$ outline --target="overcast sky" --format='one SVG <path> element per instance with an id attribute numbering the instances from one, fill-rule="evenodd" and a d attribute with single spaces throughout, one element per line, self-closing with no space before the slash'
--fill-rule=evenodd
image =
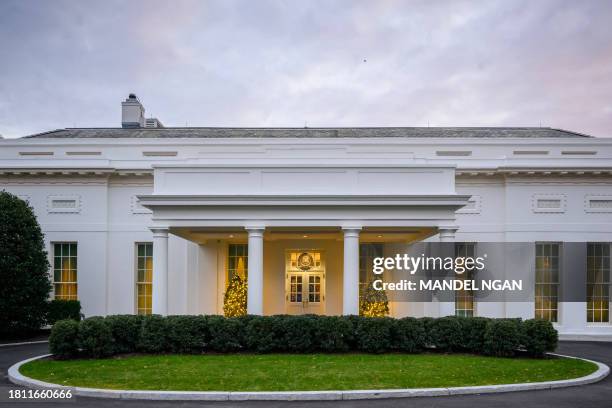
<path id="1" fill-rule="evenodd" d="M 14 137 L 64 127 L 120 127 L 120 102 L 133 91 L 146 107 L 146 115 L 158 117 L 167 126 L 428 126 L 551 126 L 599 136 L 612 136 L 612 1 L 422 1 L 176 1 L 66 1 L 0 0 L 0 135 Z"/>

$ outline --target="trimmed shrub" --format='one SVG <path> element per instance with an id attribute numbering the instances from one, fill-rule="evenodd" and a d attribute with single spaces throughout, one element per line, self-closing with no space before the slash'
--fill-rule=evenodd
<path id="1" fill-rule="evenodd" d="M 461 338 L 459 348 L 465 351 L 476 353 L 481 353 L 484 347 L 486 329 L 489 318 L 479 317 L 456 318 L 461 325 Z"/>
<path id="2" fill-rule="evenodd" d="M 111 331 L 114 342 L 113 346 L 115 354 L 128 353 L 132 353 L 137 351 L 138 342 L 143 320 L 143 315 L 113 315 L 105 318 L 106 323 Z"/>
<path id="3" fill-rule="evenodd" d="M 448 351 L 456 351 L 460 349 L 462 338 L 462 328 L 457 317 L 452 316 L 448 316 L 432 320 L 429 331 L 429 339 L 436 350 L 447 352 Z"/>
<path id="4" fill-rule="evenodd" d="M 382 353 L 392 348 L 391 337 L 394 324 L 394 319 L 386 317 L 373 317 L 371 318 L 363 318 L 359 319 L 355 335 L 357 342 L 358 349 L 370 353 Z"/>
<path id="5" fill-rule="evenodd" d="M 246 335 L 246 326 L 248 322 L 253 320 L 253 316 L 247 316 L 227 318 L 220 316 L 205 316 L 208 330 L 207 348 L 212 351 L 226 353 L 240 351 L 245 349 Z"/>
<path id="6" fill-rule="evenodd" d="M 353 326 L 349 320 L 336 316 L 320 316 L 316 318 L 316 323 L 314 331 L 314 340 L 316 349 L 325 352 L 344 352 L 348 351 L 350 347 L 349 342 L 353 339 L 352 329 L 353 331 Z"/>
<path id="7" fill-rule="evenodd" d="M 49 339 L 49 347 L 52 354 L 57 358 L 62 359 L 66 359 L 74 357 L 78 354 L 79 345 L 78 344 L 78 340 L 79 322 L 70 319 L 66 320 L 61 320 L 56 322 L 51 331 Z"/>
<path id="8" fill-rule="evenodd" d="M 462 351 L 499 356 L 511 356 L 522 347 L 532 356 L 540 356 L 556 347 L 558 335 L 551 323 L 539 320 L 500 319 L 452 317 L 415 319 L 410 317 L 397 319 L 387 317 L 331 316 L 304 315 L 248 316 L 228 318 L 221 316 L 159 316 L 117 315 L 105 318 L 93 317 L 79 322 L 72 320 L 60 320 L 53 327 L 50 340 L 51 351 L 59 358 L 70 358 L 81 354 L 90 357 L 104 357 L 114 354 L 138 352 L 151 353 L 200 353 L 208 351 L 223 353 L 245 351 L 262 353 L 277 352 L 339 352 L 356 351 L 374 353 L 393 351 L 416 353 L 431 346 L 441 351 Z"/>
<path id="9" fill-rule="evenodd" d="M 340 316 L 340 318 L 344 320 L 350 327 L 349 331 L 349 335 L 346 340 L 350 350 L 354 350 L 358 349 L 357 329 L 362 319 L 365 318 L 355 315 L 347 315 L 345 316 Z"/>
<path id="10" fill-rule="evenodd" d="M 314 333 L 316 332 L 317 322 L 317 316 L 311 315 L 305 315 L 301 316 L 286 316 L 280 319 L 277 323 L 276 333 L 280 332 L 281 327 L 284 335 L 283 342 L 283 351 L 302 353 L 312 351 L 316 345 Z"/>
<path id="11" fill-rule="evenodd" d="M 425 347 L 434 347 L 433 344 L 433 340 L 431 336 L 431 332 L 435 319 L 436 318 L 427 317 L 423 317 L 418 319 L 421 323 L 423 327 L 424 331 L 424 341 Z"/>
<path id="12" fill-rule="evenodd" d="M 140 351 L 146 353 L 158 353 L 168 351 L 168 341 L 167 337 L 168 333 L 168 328 L 167 319 L 159 315 L 149 315 L 143 317 L 137 348 Z"/>
<path id="13" fill-rule="evenodd" d="M 265 353 L 275 351 L 278 349 L 276 343 L 278 340 L 277 333 L 275 333 L 276 320 L 280 317 L 278 316 L 262 316 L 260 317 L 252 318 L 246 328 L 246 344 L 249 350 L 261 353 Z"/>
<path id="14" fill-rule="evenodd" d="M 51 325 L 60 320 L 70 319 L 80 321 L 82 318 L 80 301 L 76 300 L 56 300 L 48 301 L 46 320 L 47 324 Z"/>
<path id="15" fill-rule="evenodd" d="M 203 352 L 208 339 L 208 332 L 207 321 L 203 316 L 180 315 L 166 317 L 167 331 L 167 348 L 174 353 L 189 353 L 191 354 Z"/>
<path id="16" fill-rule="evenodd" d="M 104 318 L 99 316 L 94 316 L 84 320 L 79 324 L 78 333 L 78 343 L 81 350 L 84 355 L 89 357 L 98 358 L 107 357 L 113 354 L 114 349 L 113 344 L 113 339 L 111 331 Z"/>
<path id="17" fill-rule="evenodd" d="M 485 354 L 500 357 L 509 357 L 514 355 L 515 351 L 519 348 L 521 341 L 520 324 L 520 320 L 514 319 L 492 319 L 488 321 L 485 332 L 484 345 L 483 350 Z"/>
<path id="18" fill-rule="evenodd" d="M 554 328 L 551 322 L 540 319 L 530 319 L 524 321 L 521 326 L 522 343 L 527 352 L 532 356 L 537 357 L 543 357 L 546 352 L 551 352 L 555 351 L 558 343 L 558 333 Z"/>
<path id="19" fill-rule="evenodd" d="M 46 322 L 47 306 L 47 298 L 52 287 L 49 274 L 49 265 L 42 232 L 32 208 L 28 203 L 14 195 L 4 191 L 0 191 L 0 282 L 0 337 L 9 338 L 14 338 L 39 329 Z"/>
<path id="20" fill-rule="evenodd" d="M 393 348 L 405 352 L 412 353 L 416 353 L 422 350 L 425 346 L 425 329 L 422 321 L 418 319 L 410 317 L 406 317 L 395 321 L 393 328 Z"/>

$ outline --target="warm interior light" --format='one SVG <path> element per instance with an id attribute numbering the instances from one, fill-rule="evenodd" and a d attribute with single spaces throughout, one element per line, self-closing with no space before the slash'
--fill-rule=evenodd
<path id="1" fill-rule="evenodd" d="M 376 236 L 379 238 L 380 238 L 384 237 L 381 235 Z"/>
<path id="2" fill-rule="evenodd" d="M 231 234 L 230 233 L 229 238 L 234 238 L 234 236 L 235 235 Z"/>
<path id="3" fill-rule="evenodd" d="M 303 238 L 308 238 L 308 235 L 303 235 Z"/>

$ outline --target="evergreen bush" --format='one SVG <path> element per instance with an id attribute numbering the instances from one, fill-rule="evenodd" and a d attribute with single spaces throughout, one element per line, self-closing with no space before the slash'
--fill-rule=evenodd
<path id="1" fill-rule="evenodd" d="M 166 317 L 167 333 L 167 339 L 168 343 L 166 348 L 170 351 L 176 353 L 195 354 L 203 352 L 208 341 L 209 336 L 206 318 L 202 316 L 184 315 L 176 315 Z"/>
<path id="2" fill-rule="evenodd" d="M 251 316 L 226 318 L 222 316 L 206 316 L 206 322 L 209 335 L 207 348 L 211 351 L 219 352 L 223 353 L 240 351 L 246 349 L 246 328 L 249 321 L 253 320 Z"/>
<path id="3" fill-rule="evenodd" d="M 530 355 L 538 357 L 549 351 L 554 351 L 557 343 L 557 333 L 551 323 L 539 320 L 499 319 L 464 317 L 423 318 L 417 319 L 409 317 L 398 319 L 388 317 L 330 316 L 305 315 L 247 316 L 227 318 L 222 316 L 150 316 L 118 315 L 105 317 L 93 317 L 78 322 L 74 320 L 59 320 L 53 327 L 50 339 L 50 350 L 59 358 L 72 358 L 80 355 L 97 358 L 117 354 L 137 352 L 152 353 L 198 353 L 215 352 L 219 353 L 246 352 L 268 353 L 275 352 L 305 353 L 312 352 L 355 352 L 380 353 L 394 351 L 416 353 L 429 349 L 445 352 L 458 351 L 508 357 L 514 355 L 517 350 L 525 349 Z"/>
<path id="4" fill-rule="evenodd" d="M 94 316 L 84 320 L 79 324 L 78 333 L 78 344 L 83 355 L 88 357 L 99 358 L 106 357 L 112 355 L 114 351 L 113 337 L 110 329 L 104 318 L 99 316 Z"/>
<path id="5" fill-rule="evenodd" d="M 551 322 L 540 319 L 531 319 L 523 322 L 522 325 L 522 342 L 524 347 L 529 354 L 535 357 L 542 357 L 546 352 L 550 352 L 556 349 L 558 342 L 558 333 L 554 328 Z"/>
<path id="6" fill-rule="evenodd" d="M 314 332 L 315 349 L 324 352 L 344 352 L 350 350 L 350 343 L 354 337 L 352 333 L 353 326 L 349 320 L 338 316 L 318 316 L 313 320 L 316 322 Z"/>
<path id="7" fill-rule="evenodd" d="M 70 319 L 78 321 L 82 320 L 81 305 L 79 300 L 61 300 L 55 299 L 48 302 L 47 308 L 46 323 L 52 326 L 56 322 L 60 320 Z"/>
<path id="8" fill-rule="evenodd" d="M 61 320 L 56 322 L 51 332 L 49 339 L 49 345 L 50 351 L 56 358 L 63 359 L 73 358 L 73 357 L 77 356 L 79 348 L 78 341 L 79 322 L 69 319 L 67 320 Z"/>
<path id="9" fill-rule="evenodd" d="M 483 350 L 485 354 L 500 357 L 511 357 L 519 347 L 521 343 L 520 321 L 513 319 L 490 319 L 487 323 L 484 339 L 484 345 Z"/>
<path id="10" fill-rule="evenodd" d="M 149 315 L 143 317 L 137 347 L 138 350 L 145 353 L 158 353 L 168 351 L 169 347 L 168 340 L 168 319 L 159 315 Z"/>
<path id="11" fill-rule="evenodd" d="M 49 266 L 43 238 L 43 234 L 32 209 L 29 204 L 16 196 L 0 190 L 0 282 L 0 337 L 6 338 L 13 337 L 18 337 L 39 329 L 46 323 L 48 306 L 47 299 L 51 289 L 51 285 L 49 277 Z"/>
<path id="12" fill-rule="evenodd" d="M 428 331 L 430 340 L 433 347 L 440 351 L 456 351 L 461 348 L 462 338 L 462 327 L 457 317 L 450 316 L 434 319 L 428 323 L 429 329 Z"/>
<path id="13" fill-rule="evenodd" d="M 477 353 L 482 351 L 484 347 L 486 329 L 489 318 L 481 317 L 459 317 L 457 319 L 461 328 L 461 336 L 459 348 L 464 351 Z"/>
<path id="14" fill-rule="evenodd" d="M 400 351 L 410 353 L 416 353 L 421 351 L 425 346 L 425 341 L 426 339 L 423 321 L 412 317 L 406 317 L 401 319 L 396 320 L 393 329 L 393 348 Z"/>
<path id="15" fill-rule="evenodd" d="M 114 341 L 113 346 L 115 354 L 132 353 L 136 353 L 143 319 L 143 315 L 112 315 L 105 318 L 105 320 L 111 332 Z"/>
<path id="16" fill-rule="evenodd" d="M 355 333 L 355 337 L 357 341 L 357 348 L 361 351 L 372 353 L 381 353 L 391 349 L 391 337 L 394 323 L 394 319 L 386 317 L 373 317 L 371 318 L 363 318 L 359 320 Z"/>

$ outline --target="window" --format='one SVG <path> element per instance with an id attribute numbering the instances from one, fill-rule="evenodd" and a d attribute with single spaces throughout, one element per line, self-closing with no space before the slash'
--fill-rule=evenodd
<path id="1" fill-rule="evenodd" d="M 587 322 L 598 323 L 609 322 L 609 304 L 610 300 L 609 295 L 610 273 L 610 243 L 587 243 Z"/>
<path id="2" fill-rule="evenodd" d="M 153 243 L 139 243 L 136 245 L 137 263 L 137 314 L 142 315 L 150 315 L 152 312 L 152 286 L 153 264 Z"/>
<path id="3" fill-rule="evenodd" d="M 455 315 L 463 317 L 472 317 L 474 314 L 474 294 L 472 290 L 457 290 L 455 293 Z M 455 243 L 455 257 L 468 257 L 475 258 L 475 243 Z M 455 279 L 462 280 L 472 280 L 474 277 L 474 270 L 466 270 L 463 274 L 456 274 Z"/>
<path id="4" fill-rule="evenodd" d="M 362 288 L 367 286 L 374 280 L 382 278 L 382 275 L 377 275 L 373 273 L 373 260 L 374 258 L 383 256 L 383 243 L 362 243 L 360 246 L 359 257 L 360 255 L 359 271 L 360 277 L 359 281 Z"/>
<path id="5" fill-rule="evenodd" d="M 321 300 L 321 275 L 308 275 L 309 290 L 308 301 L 315 303 L 319 303 Z"/>
<path id="6" fill-rule="evenodd" d="M 290 302 L 298 303 L 302 301 L 302 293 L 303 275 L 290 275 Z"/>
<path id="7" fill-rule="evenodd" d="M 553 322 L 558 322 L 558 301 L 559 279 L 559 262 L 560 244 L 556 243 L 536 243 L 536 254 L 535 267 L 536 271 L 535 288 L 535 317 Z"/>
<path id="8" fill-rule="evenodd" d="M 54 265 L 54 291 L 55 299 L 62 300 L 77 300 L 77 243 L 53 243 Z"/>
<path id="9" fill-rule="evenodd" d="M 229 244 L 228 249 L 227 276 L 226 286 L 230 284 L 228 283 L 237 275 L 244 281 L 248 278 L 248 244 Z"/>

